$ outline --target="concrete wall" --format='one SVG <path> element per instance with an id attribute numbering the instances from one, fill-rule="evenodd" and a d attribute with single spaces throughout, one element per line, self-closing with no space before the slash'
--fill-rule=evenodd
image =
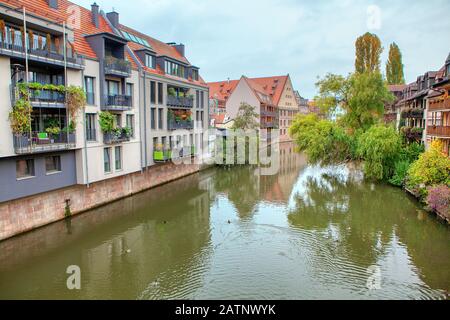
<path id="1" fill-rule="evenodd" d="M 201 169 L 199 165 L 175 165 L 170 163 L 151 167 L 147 171 L 130 174 L 94 183 L 89 187 L 81 185 L 76 185 L 50 192 L 4 203 L 0 203 L 0 240 L 2 240 L 56 221 L 64 219 L 66 200 L 70 200 L 70 206 L 72 214 L 77 214 L 151 188 L 180 178 L 197 172 Z"/>
<path id="2" fill-rule="evenodd" d="M 227 114 L 232 119 L 236 118 L 239 110 L 240 105 L 244 102 L 254 107 L 256 113 L 260 114 L 260 103 L 253 91 L 245 80 L 242 77 L 241 79 L 233 92 L 229 98 L 226 103 L 226 110 Z"/>
<path id="3" fill-rule="evenodd" d="M 75 155 L 74 151 L 59 153 L 48 153 L 40 155 L 33 155 L 0 159 L 0 175 L 1 179 L 0 188 L 0 202 L 2 202 L 20 198 L 57 189 L 62 188 L 76 184 Z M 16 161 L 21 159 L 34 159 L 35 176 L 23 179 L 17 179 L 16 172 Z M 47 174 L 45 167 L 45 156 L 59 155 L 61 158 L 61 172 Z"/>

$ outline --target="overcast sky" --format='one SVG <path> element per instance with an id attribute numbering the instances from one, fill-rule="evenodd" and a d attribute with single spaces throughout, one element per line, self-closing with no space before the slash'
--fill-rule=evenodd
<path id="1" fill-rule="evenodd" d="M 418 75 L 430 70 L 436 70 L 441 67 L 450 51 L 450 0 L 312 0 L 163 0 L 96 0 L 103 11 L 108 12 L 113 8 L 120 13 L 120 22 L 165 42 L 178 42 L 186 44 L 186 54 L 191 63 L 201 68 L 201 74 L 206 81 L 215 81 L 238 78 L 242 75 L 253 77 L 290 74 L 295 86 L 304 97 L 311 98 L 316 94 L 315 83 L 318 76 L 323 76 L 328 72 L 346 74 L 353 70 L 354 60 L 354 43 L 357 37 L 367 31 L 375 32 L 381 39 L 385 49 L 382 61 L 383 72 L 390 42 L 396 42 L 402 51 L 407 82 L 415 81 Z M 72 0 L 88 8 L 94 0 Z"/>

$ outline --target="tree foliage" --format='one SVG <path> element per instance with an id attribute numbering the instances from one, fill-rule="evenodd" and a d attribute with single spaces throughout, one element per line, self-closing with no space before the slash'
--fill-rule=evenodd
<path id="1" fill-rule="evenodd" d="M 379 122 L 382 118 L 384 113 L 384 106 L 386 102 L 393 101 L 394 97 L 389 91 L 385 82 L 381 74 L 377 72 L 370 73 L 366 72 L 364 73 L 354 73 L 345 78 L 339 75 L 327 74 L 324 79 L 319 80 L 316 84 L 318 88 L 319 94 L 315 99 L 322 112 L 329 114 L 333 112 L 337 108 L 343 109 L 345 113 L 342 119 L 343 125 L 354 130 L 362 129 L 366 130 L 372 125 Z"/>
<path id="2" fill-rule="evenodd" d="M 328 120 L 320 120 L 316 114 L 311 114 L 307 115 L 298 115 L 295 119 L 289 130 L 289 134 L 296 140 L 299 151 L 303 151 L 307 154 L 308 158 L 311 163 L 321 163 L 325 165 L 341 163 L 352 159 L 354 155 L 355 145 L 354 138 L 346 133 L 345 129 L 336 123 Z"/>
<path id="3" fill-rule="evenodd" d="M 390 45 L 389 55 L 388 60 L 386 66 L 386 75 L 388 84 L 394 85 L 395 84 L 405 84 L 404 71 L 404 67 L 402 61 L 402 55 L 399 48 L 395 42 Z"/>
<path id="4" fill-rule="evenodd" d="M 355 71 L 358 73 L 372 72 L 376 72 L 380 73 L 380 57 L 383 51 L 380 39 L 374 34 L 368 32 L 361 36 L 357 39 L 355 44 L 356 50 Z"/>
<path id="5" fill-rule="evenodd" d="M 386 180 L 392 177 L 395 166 L 399 158 L 402 145 L 402 139 L 395 129 L 389 126 L 387 127 L 383 125 L 374 125 L 359 137 L 358 142 L 357 154 L 364 160 L 364 171 L 366 178 L 377 180 Z"/>
<path id="6" fill-rule="evenodd" d="M 239 108 L 238 114 L 234 121 L 233 129 L 241 129 L 245 130 L 252 129 L 256 129 L 260 126 L 259 125 L 257 121 L 258 115 L 255 111 L 254 107 L 246 103 L 242 103 Z"/>

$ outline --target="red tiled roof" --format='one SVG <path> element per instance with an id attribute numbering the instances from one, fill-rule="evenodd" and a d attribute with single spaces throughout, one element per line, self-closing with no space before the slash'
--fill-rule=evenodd
<path id="1" fill-rule="evenodd" d="M 209 91 L 209 95 L 211 99 L 216 99 L 226 101 L 234 90 L 239 82 L 239 80 L 230 80 L 232 81 L 228 81 L 214 82 L 208 83 Z"/>
<path id="2" fill-rule="evenodd" d="M 389 91 L 393 92 L 402 91 L 408 86 L 405 84 L 401 84 L 399 85 L 388 85 L 388 87 Z"/>
<path id="3" fill-rule="evenodd" d="M 254 91 L 262 93 L 271 98 L 274 104 L 278 105 L 283 91 L 287 82 L 289 76 L 288 75 L 284 76 L 265 77 L 259 78 L 250 78 L 244 77 L 248 83 Z M 221 100 L 227 100 L 236 87 L 240 80 L 229 80 L 231 81 L 212 82 L 208 84 L 210 91 L 210 98 L 213 98 Z"/>
<path id="4" fill-rule="evenodd" d="M 113 33 L 103 16 L 99 15 L 99 29 L 92 23 L 92 16 L 90 10 L 66 0 L 58 0 L 59 9 L 57 10 L 50 8 L 46 0 L 34 0 L 30 1 L 20 0 L 0 0 L 0 2 L 7 5 L 20 10 L 25 7 L 28 14 L 62 24 L 63 21 L 68 21 L 73 13 L 73 11 L 69 7 L 74 6 L 80 9 L 80 29 L 73 30 L 75 38 L 74 44 L 74 48 L 76 52 L 89 58 L 97 58 L 95 53 L 90 46 L 84 37 L 86 35 L 105 32 L 109 33 Z"/>
<path id="5" fill-rule="evenodd" d="M 213 114 L 212 116 L 211 114 L 211 119 L 214 119 L 215 122 L 213 122 L 217 125 L 218 124 L 223 124 L 225 120 L 226 114 Z"/>
<path id="6" fill-rule="evenodd" d="M 122 30 L 146 40 L 150 44 L 151 48 L 146 47 L 140 44 L 130 41 L 128 42 L 128 46 L 131 50 L 135 51 L 143 49 L 149 49 L 155 52 L 159 56 L 166 56 L 176 60 L 190 65 L 190 62 L 184 57 L 180 54 L 176 48 L 170 45 L 166 44 L 147 35 L 128 27 L 121 24 L 118 29 Z M 154 69 L 145 66 L 145 62 L 140 60 L 136 54 L 135 56 L 143 67 L 146 72 L 153 74 L 159 75 L 163 75 L 168 78 L 172 78 L 175 80 L 191 83 L 194 83 L 201 86 L 206 86 L 206 83 L 200 75 L 198 82 L 190 78 L 189 79 L 185 79 L 169 75 L 163 70 L 158 66 Z"/>

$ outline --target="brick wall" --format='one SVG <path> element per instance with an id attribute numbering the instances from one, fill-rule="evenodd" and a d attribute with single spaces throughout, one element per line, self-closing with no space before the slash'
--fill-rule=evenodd
<path id="1" fill-rule="evenodd" d="M 180 178 L 194 173 L 200 171 L 200 165 L 176 165 L 169 163 L 152 167 L 142 173 L 139 172 L 99 182 L 92 184 L 88 187 L 82 185 L 78 185 L 8 202 L 0 203 L 0 241 L 13 236 L 45 225 L 63 219 L 65 213 L 66 199 L 70 200 L 70 208 L 72 214 L 77 214 L 111 202 L 157 186 Z"/>

